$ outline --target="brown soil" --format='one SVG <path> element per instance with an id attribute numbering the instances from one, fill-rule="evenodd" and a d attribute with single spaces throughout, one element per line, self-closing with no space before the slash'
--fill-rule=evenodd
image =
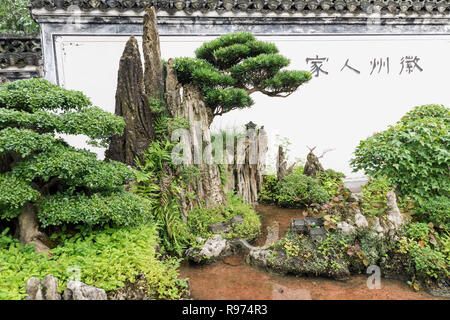
<path id="1" fill-rule="evenodd" d="M 271 300 L 325 300 L 329 299 L 348 300 L 376 300 L 385 299 L 389 300 L 404 299 L 438 299 L 424 292 L 416 292 L 403 281 L 381 278 L 381 289 L 368 289 L 366 282 L 369 277 L 364 275 L 353 276 L 350 280 L 344 282 L 322 278 L 312 278 L 275 275 L 262 270 L 256 269 L 245 264 L 243 255 L 237 255 L 226 258 L 219 262 L 209 265 L 191 265 L 186 262 L 182 264 L 180 271 L 182 278 L 189 278 L 191 289 L 191 295 L 194 299 L 207 300 L 254 300 L 258 299 Z M 283 236 L 289 228 L 291 219 L 304 217 L 301 210 L 282 209 L 269 206 L 258 206 L 257 210 L 261 215 L 263 235 L 255 241 L 256 246 L 264 245 L 267 234 L 267 228 L 277 221 L 279 225 L 279 237 Z"/>

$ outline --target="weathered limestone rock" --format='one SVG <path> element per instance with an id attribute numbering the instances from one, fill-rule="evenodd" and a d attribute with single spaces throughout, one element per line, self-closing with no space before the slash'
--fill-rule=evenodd
<path id="1" fill-rule="evenodd" d="M 386 211 L 387 219 L 391 224 L 393 229 L 397 229 L 401 227 L 404 223 L 404 218 L 399 209 L 397 203 L 396 196 L 395 192 L 392 190 L 387 193 L 386 198 L 387 209 Z"/>
<path id="2" fill-rule="evenodd" d="M 248 124 L 245 136 L 238 138 L 237 147 L 232 150 L 226 150 L 226 157 L 227 183 L 225 188 L 226 192 L 233 191 L 244 199 L 248 203 L 252 205 L 257 204 L 258 195 L 262 188 L 266 156 L 268 148 L 267 135 L 263 127 L 256 129 Z"/>
<path id="3" fill-rule="evenodd" d="M 107 296 L 105 290 L 91 286 L 85 284 L 79 281 L 69 281 L 67 284 L 67 289 L 63 292 L 63 300 L 107 300 Z"/>
<path id="4" fill-rule="evenodd" d="M 198 263 L 211 262 L 230 253 L 232 248 L 231 244 L 219 234 L 215 234 L 212 238 L 208 238 L 199 251 L 193 248 L 189 248 L 186 252 L 186 256 L 192 261 Z"/>
<path id="5" fill-rule="evenodd" d="M 157 27 L 157 21 L 156 12 L 154 7 L 151 7 L 146 10 L 144 17 L 143 43 L 143 47 L 145 66 L 144 80 L 145 84 L 145 91 L 149 98 L 164 98 L 164 73 L 161 55 L 159 35 Z"/>
<path id="6" fill-rule="evenodd" d="M 52 275 L 46 275 L 42 281 L 42 285 L 44 289 L 44 294 L 45 300 L 61 300 L 61 296 L 58 292 L 58 279 L 56 278 Z"/>
<path id="7" fill-rule="evenodd" d="M 369 225 L 367 220 L 364 215 L 363 215 L 358 211 L 355 215 L 354 220 L 355 218 L 355 224 L 357 228 L 367 228 Z"/>
<path id="8" fill-rule="evenodd" d="M 305 220 L 303 219 L 291 219 L 291 221 L 290 230 L 296 233 L 301 234 L 306 234 L 308 230 L 307 224 Z"/>
<path id="9" fill-rule="evenodd" d="M 341 230 L 342 232 L 347 233 L 353 233 L 356 229 L 355 227 L 347 222 L 338 222 L 337 224 L 337 228 Z"/>
<path id="10" fill-rule="evenodd" d="M 44 300 L 44 296 L 43 296 L 41 283 L 40 279 L 39 279 L 35 277 L 32 277 L 27 281 L 26 286 L 26 291 L 28 295 L 25 299 L 26 300 Z"/>
<path id="11" fill-rule="evenodd" d="M 307 159 L 304 168 L 304 174 L 311 177 L 315 178 L 319 172 L 323 172 L 325 170 L 324 169 L 319 161 L 319 158 L 312 152 L 315 148 L 316 147 L 312 148 L 307 156 Z"/>
<path id="12" fill-rule="evenodd" d="M 142 155 L 148 148 L 150 143 L 155 137 L 152 114 L 149 105 L 148 97 L 145 93 L 142 63 L 137 40 L 132 36 L 128 41 L 120 61 L 118 76 L 118 82 L 116 94 L 116 99 L 115 114 L 124 118 L 126 125 L 123 136 L 114 136 L 111 140 L 109 148 L 105 153 L 105 158 L 118 161 L 134 166 L 136 157 L 142 159 Z"/>
<path id="13" fill-rule="evenodd" d="M 277 177 L 278 181 L 279 181 L 283 180 L 285 176 L 291 173 L 293 169 L 295 164 L 291 165 L 288 169 L 287 164 L 285 151 L 284 151 L 282 146 L 280 145 L 278 149 L 277 164 L 276 163 L 277 169 Z"/>
<path id="14" fill-rule="evenodd" d="M 244 222 L 244 217 L 242 215 L 238 215 L 234 217 L 230 220 L 231 225 L 240 224 Z"/>

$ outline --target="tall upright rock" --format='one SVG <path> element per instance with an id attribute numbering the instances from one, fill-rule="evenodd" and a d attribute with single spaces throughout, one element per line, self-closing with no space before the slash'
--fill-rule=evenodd
<path id="1" fill-rule="evenodd" d="M 142 63 L 137 40 L 132 36 L 128 41 L 120 61 L 118 76 L 118 82 L 116 94 L 116 99 L 115 114 L 123 117 L 125 121 L 126 125 L 123 136 L 114 136 L 111 140 L 109 148 L 105 154 L 105 158 L 118 161 L 134 166 L 136 158 L 141 158 L 143 154 L 148 148 L 150 143 L 155 137 L 152 115 L 149 105 L 148 97 L 145 93 L 144 78 Z"/>
<path id="2" fill-rule="evenodd" d="M 313 152 L 315 148 L 316 147 L 312 148 L 311 148 L 309 153 L 308 153 L 306 162 L 304 166 L 304 174 L 310 177 L 315 178 L 316 178 L 317 174 L 325 171 L 319 160 L 319 156 L 318 158 Z"/>
<path id="3" fill-rule="evenodd" d="M 157 21 L 156 12 L 154 7 L 151 7 L 146 10 L 144 17 L 143 38 L 143 48 L 145 68 L 144 79 L 145 87 L 145 91 L 149 98 L 163 98 L 164 94 L 164 71 L 161 56 L 160 41 L 157 26 Z"/>
<path id="4" fill-rule="evenodd" d="M 267 134 L 263 127 L 257 129 L 247 127 L 246 134 L 238 139 L 236 148 L 232 150 L 233 154 L 226 155 L 226 159 L 231 159 L 232 163 L 226 165 L 227 171 L 225 191 L 227 192 L 232 191 L 243 198 L 249 204 L 253 205 L 257 204 L 258 195 L 262 188 L 263 180 L 263 175 L 265 168 L 265 163 L 268 146 Z"/>

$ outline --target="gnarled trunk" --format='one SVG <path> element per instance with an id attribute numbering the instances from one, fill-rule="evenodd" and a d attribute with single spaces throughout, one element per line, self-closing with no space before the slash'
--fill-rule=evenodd
<path id="1" fill-rule="evenodd" d="M 46 235 L 39 230 L 37 215 L 37 209 L 31 203 L 27 203 L 24 207 L 22 213 L 18 216 L 19 238 L 22 245 L 31 244 L 35 244 L 35 251 L 44 253 L 49 254 L 49 247 L 45 244 L 48 240 Z"/>
<path id="2" fill-rule="evenodd" d="M 134 166 L 136 158 L 141 159 L 143 154 L 148 148 L 151 141 L 155 138 L 155 134 L 153 126 L 153 121 L 148 99 L 145 93 L 142 63 L 137 40 L 132 36 L 128 41 L 121 59 L 118 74 L 118 82 L 116 94 L 116 101 L 115 114 L 124 118 L 126 125 L 123 136 L 112 136 L 109 148 L 105 153 L 105 158 L 118 161 Z"/>

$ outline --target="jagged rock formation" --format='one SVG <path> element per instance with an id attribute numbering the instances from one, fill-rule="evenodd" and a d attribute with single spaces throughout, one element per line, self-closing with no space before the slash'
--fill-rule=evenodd
<path id="1" fill-rule="evenodd" d="M 143 48 L 145 67 L 144 77 L 145 91 L 149 98 L 163 98 L 164 92 L 164 75 L 163 64 L 161 58 L 161 53 L 159 35 L 157 27 L 157 21 L 155 7 L 149 8 L 144 16 L 143 39 Z"/>
<path id="2" fill-rule="evenodd" d="M 62 296 L 64 300 L 107 300 L 107 296 L 105 290 L 91 286 L 85 284 L 79 281 L 69 281 L 67 284 L 67 289 L 64 291 Z"/>
<path id="3" fill-rule="evenodd" d="M 87 285 L 79 281 L 68 281 L 66 289 L 61 296 L 58 292 L 58 279 L 51 275 L 46 275 L 42 281 L 34 276 L 27 281 L 26 287 L 26 291 L 28 295 L 24 300 L 107 300 L 107 296 L 105 290 Z"/>
<path id="4" fill-rule="evenodd" d="M 324 169 L 321 164 L 318 157 L 313 153 L 315 147 L 309 150 L 311 151 L 308 153 L 306 162 L 304 166 L 304 174 L 311 177 L 315 178 L 319 172 L 324 172 Z"/>
<path id="5" fill-rule="evenodd" d="M 287 167 L 287 163 L 285 151 L 281 145 L 280 145 L 278 149 L 277 162 L 276 166 L 277 168 L 277 177 L 278 181 L 279 181 L 283 180 L 285 176 L 291 173 L 292 173 L 295 163 L 293 164 L 288 168 Z"/>
<path id="6" fill-rule="evenodd" d="M 149 105 L 148 97 L 145 93 L 143 72 L 141 58 L 137 40 L 132 36 L 128 41 L 120 61 L 118 76 L 118 82 L 116 94 L 116 101 L 115 114 L 123 117 L 126 124 L 125 130 L 123 136 L 114 136 L 111 140 L 109 148 L 104 154 L 107 159 L 118 161 L 134 166 L 136 158 L 141 158 L 144 152 L 148 149 L 150 143 L 155 136 L 152 119 L 152 114 Z"/>
<path id="7" fill-rule="evenodd" d="M 228 163 L 233 163 L 225 165 L 227 171 L 225 191 L 233 191 L 244 199 L 248 203 L 253 205 L 257 204 L 257 197 L 262 188 L 263 179 L 263 175 L 265 167 L 266 154 L 268 149 L 268 144 L 267 135 L 263 126 L 257 130 L 253 128 L 248 128 L 245 136 L 238 138 L 237 146 L 231 150 L 227 149 L 225 157 Z"/>

